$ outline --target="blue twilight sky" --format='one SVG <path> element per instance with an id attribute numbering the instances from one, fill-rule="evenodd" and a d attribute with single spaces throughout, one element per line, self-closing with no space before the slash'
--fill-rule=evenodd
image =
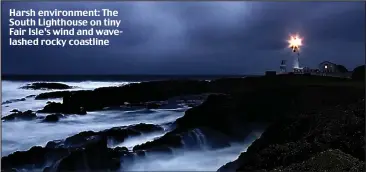
<path id="1" fill-rule="evenodd" d="M 266 70 L 277 70 L 282 59 L 292 60 L 293 55 L 287 45 L 287 40 L 290 33 L 299 33 L 304 39 L 300 59 L 303 66 L 316 67 L 319 62 L 326 60 L 344 65 L 351 70 L 357 66 L 365 63 L 365 2 L 220 2 L 216 1 L 208 2 L 168 2 L 163 2 L 17 2 L 2 2 L 2 74 L 259 74 Z M 111 45 L 107 47 L 13 47 L 9 47 L 9 19 L 8 14 L 9 8 L 24 9 L 95 9 L 108 8 L 118 10 L 120 14 L 118 18 L 122 20 L 121 29 L 125 32 L 120 36 L 111 38 Z"/>

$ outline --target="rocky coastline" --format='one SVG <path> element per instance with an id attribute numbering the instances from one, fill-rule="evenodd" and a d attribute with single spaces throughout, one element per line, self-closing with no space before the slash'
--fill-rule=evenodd
<path id="1" fill-rule="evenodd" d="M 160 126 L 148 124 L 140 124 L 113 128 L 99 132 L 87 131 L 78 134 L 61 140 L 50 141 L 45 147 L 36 146 L 27 151 L 19 151 L 2 158 L 2 170 L 26 169 L 31 170 L 56 171 L 109 171 L 122 170 L 137 158 L 143 158 L 150 152 L 164 153 L 168 156 L 172 154 L 172 149 L 178 149 L 184 147 L 190 149 L 199 149 L 193 140 L 191 144 L 185 146 L 182 140 L 190 134 L 200 132 L 208 139 L 208 149 L 214 149 L 230 146 L 230 142 L 243 140 L 250 133 L 252 126 L 263 125 L 268 127 L 260 138 L 253 143 L 238 159 L 223 166 L 218 171 L 311 171 L 337 170 L 346 171 L 362 171 L 365 158 L 364 154 L 365 116 L 365 88 L 364 81 L 340 78 L 300 75 L 280 75 L 274 76 L 217 79 L 212 81 L 184 80 L 155 81 L 130 84 L 125 86 L 100 88 L 89 91 L 65 91 L 42 93 L 34 99 L 63 98 L 63 103 L 50 102 L 42 109 L 37 112 L 14 112 L 11 117 L 5 116 L 2 120 L 15 120 L 23 117 L 28 120 L 37 118 L 37 113 L 46 113 L 55 114 L 47 120 L 57 122 L 54 116 L 67 117 L 67 114 L 89 115 L 87 112 L 119 107 L 138 107 L 150 109 L 156 109 L 176 103 L 184 103 L 193 107 L 185 112 L 184 116 L 169 125 L 170 131 L 158 139 L 135 146 L 132 150 L 122 147 L 111 148 L 107 145 L 112 140 L 117 143 L 123 142 L 126 137 L 133 137 L 141 134 L 163 130 Z M 334 160 L 341 160 L 347 163 L 333 167 Z"/>

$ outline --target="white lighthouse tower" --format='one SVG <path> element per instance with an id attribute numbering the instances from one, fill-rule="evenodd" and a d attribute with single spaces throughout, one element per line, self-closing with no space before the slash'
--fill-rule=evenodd
<path id="1" fill-rule="evenodd" d="M 295 35 L 290 37 L 290 40 L 288 40 L 289 46 L 292 50 L 295 56 L 294 59 L 293 68 L 294 72 L 299 73 L 301 73 L 303 68 L 301 67 L 300 66 L 299 55 L 300 57 L 300 47 L 302 44 L 302 39 L 297 35 Z"/>

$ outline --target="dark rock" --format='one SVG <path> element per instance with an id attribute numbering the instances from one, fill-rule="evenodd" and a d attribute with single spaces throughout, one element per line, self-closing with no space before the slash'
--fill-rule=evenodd
<path id="1" fill-rule="evenodd" d="M 9 112 L 21 112 L 17 109 L 14 109 Z"/>
<path id="2" fill-rule="evenodd" d="M 1 161 L 1 165 L 2 171 L 7 171 L 11 169 L 18 168 L 16 169 L 27 168 L 42 168 L 49 162 L 54 162 L 59 159 L 68 154 L 68 151 L 64 149 L 53 149 L 43 148 L 38 146 L 34 146 L 36 147 L 33 147 L 27 151 L 18 151 L 11 154 L 2 158 Z"/>
<path id="3" fill-rule="evenodd" d="M 7 104 L 18 102 L 27 100 L 24 98 L 20 98 L 22 99 L 14 99 L 8 100 L 4 102 L 2 102 L 3 106 L 5 104 Z"/>
<path id="4" fill-rule="evenodd" d="M 26 98 L 29 98 L 36 97 L 36 95 L 30 95 L 26 96 Z"/>
<path id="5" fill-rule="evenodd" d="M 365 144 L 364 137 L 365 132 L 364 99 L 356 103 L 348 104 L 341 104 L 337 106 L 330 107 L 312 112 L 304 113 L 280 120 L 272 125 L 262 134 L 261 138 L 257 140 L 248 148 L 246 152 L 241 154 L 238 159 L 233 162 L 229 163 L 222 167 L 219 171 L 230 171 L 234 170 L 245 171 L 270 170 L 290 166 L 293 164 L 300 163 L 314 156 L 318 153 L 331 149 L 338 149 L 345 153 L 350 155 L 359 160 L 364 161 L 365 157 L 364 153 L 365 149 L 364 144 Z M 310 171 L 324 171 L 320 168 L 331 166 L 330 162 L 324 162 L 323 167 L 312 166 Z"/>
<path id="6" fill-rule="evenodd" d="M 4 117 L 2 117 L 2 120 L 8 121 L 13 120 L 19 119 L 20 120 L 31 120 L 36 118 L 37 117 L 36 113 L 32 112 L 34 111 L 29 110 L 28 111 L 20 112 L 22 111 L 17 111 L 11 114 Z"/>
<path id="7" fill-rule="evenodd" d="M 182 137 L 186 134 L 198 128 L 205 128 L 205 133 L 217 133 L 215 134 L 205 134 L 206 139 L 215 142 L 209 147 L 223 147 L 228 146 L 228 140 L 237 141 L 243 141 L 252 130 L 254 123 L 266 123 L 284 120 L 287 117 L 301 112 L 321 109 L 334 106 L 338 104 L 348 104 L 362 97 L 365 90 L 355 87 L 306 85 L 310 83 L 295 83 L 299 85 L 288 85 L 284 83 L 283 85 L 272 84 L 271 87 L 260 85 L 256 85 L 255 89 L 235 94 L 210 94 L 202 104 L 186 111 L 184 116 L 176 120 L 174 130 L 159 138 L 153 141 L 138 145 L 133 148 L 134 151 L 141 150 L 150 151 L 155 149 L 164 150 L 168 152 L 170 148 L 179 148 L 183 146 L 183 141 Z M 215 135 L 221 135 L 223 142 L 214 141 Z M 276 77 L 270 77 L 269 80 L 276 80 Z M 293 133 L 294 137 L 300 136 Z M 278 134 L 271 134 L 277 137 Z M 284 124 L 285 127 L 290 124 Z M 342 99 L 336 98 L 337 97 L 342 97 Z"/>
<path id="8" fill-rule="evenodd" d="M 56 91 L 54 92 L 50 92 L 42 93 L 36 96 L 35 97 L 36 100 L 54 99 L 55 98 L 62 98 L 66 96 L 68 96 L 72 93 L 69 91 Z"/>
<path id="9" fill-rule="evenodd" d="M 51 148 L 80 148 L 84 147 L 88 145 L 90 141 L 94 142 L 93 141 L 95 138 L 107 140 L 109 139 L 113 139 L 116 144 L 123 142 L 125 139 L 129 137 L 141 135 L 143 133 L 150 133 L 160 131 L 164 130 L 163 129 L 163 128 L 157 125 L 140 123 L 135 125 L 119 127 L 115 127 L 101 131 L 97 132 L 91 131 L 87 131 L 81 132 L 75 135 L 71 136 L 67 138 L 63 141 L 62 140 L 52 141 L 47 143 L 46 147 Z"/>
<path id="10" fill-rule="evenodd" d="M 47 115 L 43 121 L 46 122 L 55 122 L 59 121 L 59 119 L 63 117 L 63 115 L 58 113 L 56 114 Z"/>
<path id="11" fill-rule="evenodd" d="M 57 171 L 84 171 L 88 170 L 93 171 L 102 171 L 117 170 L 120 166 L 120 156 L 112 156 L 115 154 L 111 154 L 111 149 L 107 148 L 107 144 L 106 140 L 98 136 L 93 138 L 92 142 L 89 143 L 84 149 L 80 149 L 73 151 L 66 157 L 60 160 L 58 164 L 54 164 L 51 168 Z"/>
<path id="12" fill-rule="evenodd" d="M 44 113 L 54 113 L 63 112 L 64 110 L 64 105 L 61 103 L 54 102 L 50 102 L 41 110 L 39 110 L 39 112 Z"/>
<path id="13" fill-rule="evenodd" d="M 148 132 L 152 132 L 161 131 L 163 130 L 163 128 L 157 125 L 151 124 L 140 123 L 138 124 L 132 125 L 127 128 L 129 128 L 136 131 L 144 133 Z"/>
<path id="14" fill-rule="evenodd" d="M 76 135 L 69 137 L 64 140 L 56 140 L 48 143 L 44 148 L 40 147 L 32 147 L 30 150 L 21 152 L 16 152 L 8 156 L 2 158 L 2 170 L 6 170 L 14 168 L 19 169 L 33 170 L 38 169 L 45 168 L 44 171 L 84 171 L 88 170 L 95 171 L 106 171 L 119 169 L 121 164 L 121 157 L 132 153 L 125 147 L 118 147 L 114 149 L 107 148 L 107 137 L 117 133 L 113 130 L 107 130 L 99 132 L 91 132 L 93 131 L 82 132 Z M 124 127 L 126 132 L 128 130 L 137 132 L 139 130 L 145 130 L 145 128 L 155 129 L 152 127 L 142 127 L 142 125 L 150 125 L 148 124 L 139 124 L 131 127 Z M 138 155 L 142 156 L 141 151 Z M 122 129 L 118 132 L 122 133 Z M 51 164 L 49 167 L 45 166 Z"/>
<path id="15" fill-rule="evenodd" d="M 125 104 L 125 102 L 129 102 L 132 105 L 137 104 L 141 102 L 147 102 L 162 101 L 166 100 L 171 97 L 187 94 L 195 94 L 205 92 L 207 83 L 209 82 L 204 81 L 181 80 L 175 81 L 156 81 L 140 83 L 136 83 L 127 85 L 120 87 L 111 87 L 99 88 L 92 91 L 76 91 L 66 96 L 63 96 L 63 103 L 67 106 L 84 107 L 86 111 L 100 110 L 106 107 L 117 107 Z M 158 106 L 151 103 L 148 107 L 154 108 Z M 142 105 L 146 107 L 144 103 Z"/>
<path id="16" fill-rule="evenodd" d="M 40 113 L 56 113 L 73 114 L 83 115 L 87 114 L 86 110 L 82 107 L 68 106 L 63 105 L 65 104 L 55 102 L 51 102 L 47 104 L 43 109 L 38 111 Z"/>
<path id="17" fill-rule="evenodd" d="M 84 107 L 86 111 L 90 111 L 101 110 L 106 107 L 118 107 L 124 105 L 126 101 L 132 104 L 141 104 L 141 102 L 158 102 L 168 100 L 169 98 L 187 95 L 200 95 L 206 93 L 236 93 L 264 87 L 267 88 L 280 87 L 284 85 L 299 84 L 307 85 L 315 83 L 344 82 L 348 82 L 348 81 L 340 78 L 315 76 L 281 75 L 282 76 L 264 77 L 255 77 L 237 78 L 221 79 L 210 81 L 180 80 L 156 81 L 137 83 L 127 85 L 119 87 L 106 87 L 93 90 L 84 91 L 56 92 L 44 93 L 42 98 L 53 97 L 62 97 L 65 108 L 77 109 L 81 107 Z"/>
<path id="18" fill-rule="evenodd" d="M 339 150 L 329 150 L 319 153 L 312 157 L 307 160 L 300 163 L 291 164 L 290 166 L 284 167 L 280 167 L 270 171 L 271 172 L 282 172 L 305 171 L 341 171 L 360 172 L 364 171 L 364 162 L 361 161 L 355 158 L 350 155 L 346 154 Z"/>
<path id="19" fill-rule="evenodd" d="M 113 149 L 116 151 L 119 152 L 128 152 L 129 151 L 127 147 L 117 147 Z"/>
<path id="20" fill-rule="evenodd" d="M 181 136 L 174 134 L 170 132 L 159 138 L 153 141 L 150 141 L 143 144 L 137 145 L 133 147 L 133 151 L 141 151 L 145 150 L 151 152 L 158 152 L 171 153 L 171 149 L 169 148 L 180 148 L 183 146 Z"/>
<path id="21" fill-rule="evenodd" d="M 251 131 L 251 123 L 274 123 L 262 136 L 250 146 L 247 152 L 242 154 L 236 162 L 237 166 L 233 169 L 254 170 L 270 170 L 282 166 L 287 166 L 304 161 L 321 151 L 329 149 L 338 149 L 362 160 L 363 147 L 360 146 L 363 140 L 360 136 L 365 133 L 359 130 L 362 123 L 360 119 L 364 119 L 364 108 L 349 108 L 346 114 L 355 114 L 353 115 L 344 115 L 343 111 L 334 107 L 338 105 L 343 106 L 354 102 L 360 98 L 364 98 L 364 87 L 355 86 L 353 82 L 345 79 L 325 77 L 310 76 L 284 75 L 285 76 L 261 77 L 256 77 L 221 79 L 208 82 L 204 81 L 158 81 L 127 85 L 122 87 L 99 88 L 92 91 L 74 92 L 63 96 L 63 103 L 49 103 L 42 111 L 67 113 L 74 112 L 79 112 L 83 109 L 88 111 L 99 110 L 105 107 L 118 107 L 128 102 L 145 106 L 144 102 L 160 102 L 176 96 L 207 93 L 211 93 L 202 104 L 188 110 L 183 117 L 177 120 L 174 124 L 176 128 L 172 131 L 157 139 L 134 147 L 131 153 L 122 148 L 118 149 L 109 149 L 106 145 L 109 139 L 119 142 L 130 136 L 137 136 L 145 132 L 162 131 L 161 127 L 153 125 L 143 124 L 125 127 L 118 127 L 98 132 L 83 132 L 65 139 L 48 143 L 45 149 L 67 149 L 70 153 L 47 169 L 54 170 L 93 170 L 108 171 L 119 167 L 119 156 L 129 159 L 136 154 L 142 155 L 148 152 L 171 153 L 173 148 L 180 148 L 184 146 L 185 137 L 201 129 L 208 142 L 215 142 L 215 147 L 226 147 L 227 140 L 234 141 L 242 141 Z M 312 112 L 317 113 L 326 108 L 335 109 L 325 115 L 311 115 L 303 112 Z M 220 139 L 214 140 L 216 134 Z M 217 140 L 225 140 L 221 142 Z"/>
<path id="22" fill-rule="evenodd" d="M 35 83 L 27 84 L 26 86 L 22 86 L 21 89 L 31 89 L 35 90 L 46 89 L 69 89 L 74 88 L 65 84 L 59 83 L 44 83 L 38 82 L 40 83 Z"/>

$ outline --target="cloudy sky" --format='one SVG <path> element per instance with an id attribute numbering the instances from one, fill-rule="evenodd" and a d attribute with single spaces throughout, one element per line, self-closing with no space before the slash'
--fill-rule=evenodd
<path id="1" fill-rule="evenodd" d="M 364 2 L 220 2 L 216 1 L 208 2 L 191 2 L 54 2 L 50 3 L 34 2 L 3 2 L 2 19 L 2 74 L 260 74 L 267 70 L 278 70 L 281 60 L 286 59 L 291 64 L 294 55 L 288 47 L 287 40 L 290 34 L 299 33 L 304 39 L 300 60 L 302 66 L 316 67 L 321 62 L 325 60 L 345 65 L 350 70 L 357 66 L 365 63 L 365 7 Z M 8 13 L 10 8 L 23 9 L 31 8 L 36 9 L 95 9 L 108 8 L 118 10 L 120 14 L 118 18 L 122 20 L 121 29 L 125 32 L 120 36 L 110 38 L 111 45 L 107 47 L 9 47 L 9 40 Z"/>

